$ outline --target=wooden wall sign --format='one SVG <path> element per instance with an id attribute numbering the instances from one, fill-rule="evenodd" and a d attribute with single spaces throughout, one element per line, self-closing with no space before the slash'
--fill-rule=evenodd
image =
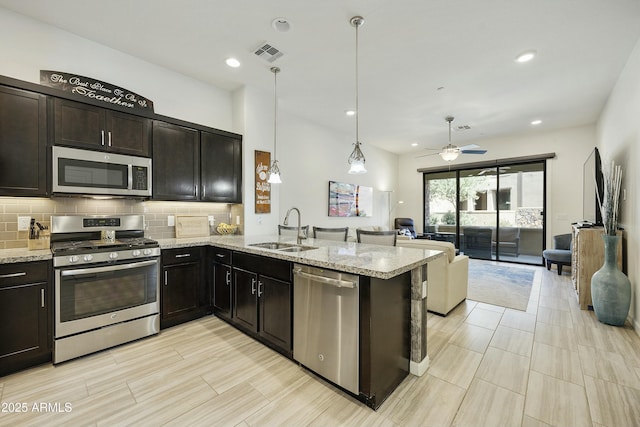
<path id="1" fill-rule="evenodd" d="M 57 71 L 45 70 L 40 70 L 40 82 L 42 85 L 54 88 L 99 101 L 112 105 L 118 105 L 133 110 L 143 110 L 153 112 L 153 102 L 133 92 L 114 85 L 91 78 Z"/>
<path id="2" fill-rule="evenodd" d="M 268 172 L 270 165 L 270 152 L 259 151 L 255 150 L 255 213 L 271 213 L 271 185 L 267 182 L 268 178 Z"/>

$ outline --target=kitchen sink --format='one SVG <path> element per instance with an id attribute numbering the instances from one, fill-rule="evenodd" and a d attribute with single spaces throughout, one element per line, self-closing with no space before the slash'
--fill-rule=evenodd
<path id="1" fill-rule="evenodd" d="M 266 249 L 276 250 L 284 252 L 300 252 L 310 250 L 317 249 L 317 247 L 309 246 L 297 245 L 292 243 L 274 242 L 266 242 L 262 243 L 249 244 L 249 246 L 261 248 Z"/>

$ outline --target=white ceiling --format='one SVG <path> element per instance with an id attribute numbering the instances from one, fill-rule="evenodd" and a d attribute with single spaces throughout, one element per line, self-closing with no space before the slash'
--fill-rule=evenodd
<path id="1" fill-rule="evenodd" d="M 366 21 L 359 31 L 360 138 L 364 145 L 371 144 L 396 153 L 425 153 L 424 147 L 439 148 L 447 143 L 447 115 L 456 116 L 452 126 L 469 125 L 472 129 L 454 132 L 452 139 L 455 145 L 488 137 L 595 123 L 611 90 L 640 35 L 640 0 L 314 0 L 54 0 L 0 0 L 0 5 L 116 49 L 230 91 L 246 84 L 273 93 L 273 75 L 268 69 L 275 64 L 283 70 L 278 76 L 279 107 L 334 129 L 355 134 L 355 120 L 344 115 L 355 103 L 355 30 L 349 23 L 351 16 L 362 15 Z M 252 50 L 265 41 L 280 49 L 285 54 L 272 65 L 255 56 Z M 514 62 L 515 55 L 531 48 L 539 52 L 535 60 L 525 65 Z M 293 26 L 289 32 L 275 32 L 270 23 L 277 17 L 286 17 Z M 230 69 L 223 61 L 232 55 L 243 63 L 239 69 Z M 538 118 L 544 122 L 533 129 L 529 122 Z"/>

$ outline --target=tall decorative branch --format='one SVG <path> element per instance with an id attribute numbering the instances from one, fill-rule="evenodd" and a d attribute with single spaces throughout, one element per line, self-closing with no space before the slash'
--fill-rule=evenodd
<path id="1" fill-rule="evenodd" d="M 603 166 L 602 170 L 604 182 L 603 189 L 603 195 L 596 191 L 599 206 L 606 234 L 615 236 L 618 227 L 619 205 L 619 200 L 622 175 L 622 166 L 616 165 L 612 160 L 610 168 Z"/>

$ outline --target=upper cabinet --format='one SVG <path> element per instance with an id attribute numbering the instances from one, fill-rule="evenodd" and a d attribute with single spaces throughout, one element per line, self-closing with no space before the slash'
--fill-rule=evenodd
<path id="1" fill-rule="evenodd" d="M 240 138 L 214 134 L 202 130 L 201 135 L 200 162 L 201 168 L 201 201 L 228 203 L 242 203 L 242 144 Z"/>
<path id="2" fill-rule="evenodd" d="M 54 102 L 54 145 L 64 145 L 95 150 L 104 150 L 116 153 L 150 157 L 151 120 L 146 118 L 63 99 L 56 98 Z"/>
<path id="3" fill-rule="evenodd" d="M 47 196 L 46 137 L 47 131 L 46 96 L 36 93 L 0 86 L 0 196 Z"/>
<path id="4" fill-rule="evenodd" d="M 242 144 L 240 138 L 203 131 L 159 121 L 153 121 L 153 199 L 164 200 L 201 201 L 227 203 L 242 203 Z"/>
<path id="5" fill-rule="evenodd" d="M 160 200 L 171 200 L 194 201 L 199 200 L 199 162 L 200 142 L 199 131 L 193 129 L 158 121 L 153 121 L 153 164 L 153 199 Z"/>

